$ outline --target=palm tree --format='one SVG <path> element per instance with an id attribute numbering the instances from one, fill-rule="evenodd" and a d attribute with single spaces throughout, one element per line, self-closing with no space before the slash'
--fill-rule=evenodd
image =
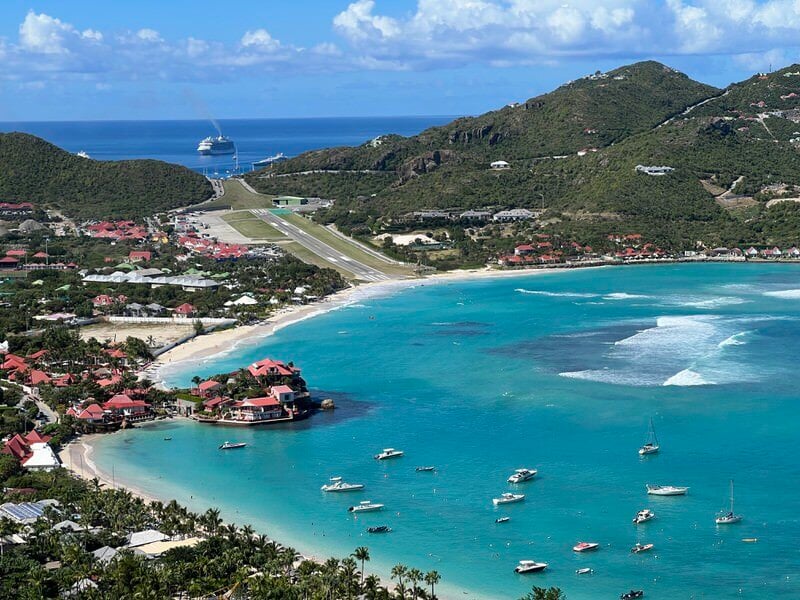
<path id="1" fill-rule="evenodd" d="M 405 595 L 405 589 L 403 581 L 404 578 L 408 572 L 408 568 L 404 565 L 400 564 L 396 564 L 392 569 L 391 573 L 391 577 L 393 580 L 396 576 L 399 581 L 397 588 L 398 593 L 402 599 Z"/>
<path id="2" fill-rule="evenodd" d="M 408 577 L 411 582 L 412 586 L 412 592 L 414 600 L 416 600 L 418 596 L 419 591 L 418 584 L 423 578 L 421 571 L 415 568 L 411 568 L 408 573 Z"/>
<path id="3" fill-rule="evenodd" d="M 566 600 L 566 597 L 560 588 L 555 587 L 547 588 L 547 589 L 534 586 L 530 592 L 519 600 Z"/>
<path id="4" fill-rule="evenodd" d="M 210 534 L 214 535 L 222 523 L 222 519 L 220 517 L 220 513 L 219 509 L 214 508 L 210 508 L 203 514 L 203 519 L 204 525 L 206 529 Z"/>
<path id="5" fill-rule="evenodd" d="M 380 585 L 379 579 L 374 575 L 369 575 L 364 582 L 364 593 L 367 600 L 375 600 L 377 596 Z"/>
<path id="6" fill-rule="evenodd" d="M 370 557 L 369 548 L 361 546 L 355 549 L 351 556 L 352 556 L 357 560 L 361 561 L 361 580 L 360 584 L 363 589 L 363 587 L 365 574 L 364 573 L 365 562 L 370 561 Z"/>
<path id="7" fill-rule="evenodd" d="M 436 570 L 432 570 L 425 574 L 425 583 L 431 586 L 431 600 L 435 600 L 435 595 L 434 586 L 438 584 L 441 580 L 441 576 Z"/>
<path id="8" fill-rule="evenodd" d="M 357 565 L 355 561 L 351 556 L 341 561 L 342 575 L 346 589 L 348 599 L 352 599 L 352 591 L 354 580 L 356 577 Z"/>

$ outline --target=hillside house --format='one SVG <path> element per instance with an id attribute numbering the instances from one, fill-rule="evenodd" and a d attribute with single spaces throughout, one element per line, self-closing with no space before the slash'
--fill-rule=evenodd
<path id="1" fill-rule="evenodd" d="M 490 168 L 493 170 L 506 170 L 511 168 L 511 165 L 506 161 L 502 160 L 498 160 L 490 163 Z"/>

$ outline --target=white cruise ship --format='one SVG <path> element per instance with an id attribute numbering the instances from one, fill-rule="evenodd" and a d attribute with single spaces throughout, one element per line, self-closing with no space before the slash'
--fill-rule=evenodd
<path id="1" fill-rule="evenodd" d="M 236 150 L 234 142 L 230 139 L 222 135 L 218 135 L 217 137 L 208 137 L 200 141 L 197 148 L 198 153 L 202 155 L 221 155 L 234 154 Z"/>

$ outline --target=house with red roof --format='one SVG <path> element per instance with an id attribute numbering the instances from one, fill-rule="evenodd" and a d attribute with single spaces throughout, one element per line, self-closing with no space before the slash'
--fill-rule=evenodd
<path id="1" fill-rule="evenodd" d="M 109 412 L 112 418 L 121 419 L 125 419 L 132 421 L 143 420 L 154 417 L 151 405 L 145 401 L 137 400 L 133 400 L 128 396 L 124 394 L 117 394 L 102 405 L 103 410 Z"/>
<path id="2" fill-rule="evenodd" d="M 25 435 L 17 434 L 6 441 L 3 448 L 0 452 L 10 455 L 17 459 L 23 467 L 29 470 L 41 470 L 48 471 L 59 467 L 61 463 L 49 445 L 50 436 L 42 436 L 35 429 Z"/>
<path id="3" fill-rule="evenodd" d="M 187 318 L 193 315 L 195 311 L 195 307 L 188 303 L 184 303 L 175 308 L 174 312 L 177 317 Z"/>
<path id="4" fill-rule="evenodd" d="M 19 260 L 12 256 L 7 256 L 0 258 L 0 269 L 5 269 L 7 270 L 12 269 L 16 269 L 19 265 Z"/>
<path id="5" fill-rule="evenodd" d="M 282 404 L 289 404 L 295 401 L 295 391 L 290 387 L 286 385 L 280 385 L 278 386 L 271 386 L 271 392 L 272 396 L 276 398 Z"/>
<path id="6" fill-rule="evenodd" d="M 231 408 L 231 420 L 243 423 L 250 424 L 286 418 L 288 416 L 279 400 L 273 397 L 260 397 L 258 398 L 250 398 L 234 403 Z"/>
<path id="7" fill-rule="evenodd" d="M 149 262 L 152 257 L 152 253 L 149 251 L 131 251 L 128 258 L 129 262 L 133 263 L 140 262 Z"/>
<path id="8" fill-rule="evenodd" d="M 36 386 L 45 384 L 49 384 L 52 382 L 52 378 L 48 374 L 43 371 L 35 369 L 32 369 L 27 376 L 28 381 L 31 386 Z"/>
<path id="9" fill-rule="evenodd" d="M 531 244 L 522 244 L 515 247 L 514 252 L 514 256 L 523 256 L 531 254 L 536 250 Z"/>
<path id="10" fill-rule="evenodd" d="M 96 403 L 93 403 L 85 408 L 75 407 L 68 409 L 66 414 L 74 417 L 84 422 L 92 424 L 100 424 L 104 423 L 106 414 L 102 407 Z"/>
<path id="11" fill-rule="evenodd" d="M 300 369 L 293 366 L 289 366 L 282 362 L 267 358 L 249 365 L 248 370 L 253 377 L 274 377 L 279 376 L 297 378 L 300 374 Z"/>
<path id="12" fill-rule="evenodd" d="M 191 390 L 192 394 L 206 398 L 210 398 L 215 395 L 221 390 L 223 386 L 220 382 L 213 380 L 202 381 L 196 388 Z"/>
<path id="13" fill-rule="evenodd" d="M 105 294 L 101 294 L 92 299 L 93 306 L 98 307 L 107 307 L 112 306 L 117 303 L 124 303 L 127 301 L 127 297 L 121 294 L 116 296 L 116 297 Z"/>

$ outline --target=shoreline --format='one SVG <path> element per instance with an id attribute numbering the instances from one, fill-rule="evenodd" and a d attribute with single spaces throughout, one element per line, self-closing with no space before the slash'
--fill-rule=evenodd
<path id="1" fill-rule="evenodd" d="M 161 354 L 139 374 L 148 377 L 164 389 L 172 389 L 163 382 L 165 373 L 178 365 L 225 355 L 235 351 L 242 345 L 252 344 L 269 337 L 285 327 L 340 309 L 364 299 L 377 297 L 403 289 L 424 285 L 437 285 L 451 282 L 501 278 L 521 277 L 569 269 L 542 268 L 523 270 L 495 270 L 484 267 L 480 269 L 456 270 L 423 277 L 372 282 L 346 288 L 311 304 L 283 308 L 264 321 L 253 325 L 245 325 L 197 336 Z M 577 268 L 601 268 L 610 265 L 586 265 Z"/>

